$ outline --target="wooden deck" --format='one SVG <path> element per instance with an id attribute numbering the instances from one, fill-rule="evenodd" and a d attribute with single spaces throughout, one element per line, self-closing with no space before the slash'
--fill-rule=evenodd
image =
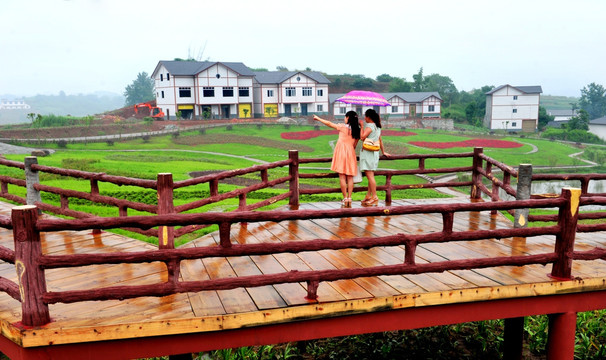
<path id="1" fill-rule="evenodd" d="M 306 283 L 301 283 L 173 295 L 160 298 L 147 297 L 120 301 L 87 302 L 50 305 L 51 323 L 41 328 L 27 329 L 19 326 L 22 305 L 5 294 L 0 294 L 0 318 L 2 335 L 23 347 L 31 347 L 144 337 L 208 332 L 287 322 L 296 320 L 325 318 L 357 313 L 450 304 L 600 290 L 606 290 L 606 261 L 574 261 L 574 281 L 554 281 L 547 276 L 552 266 L 503 267 L 429 274 L 364 278 L 320 283 L 317 302 L 306 300 Z M 395 246 L 361 250 L 350 249 L 337 251 L 328 250 L 304 253 L 182 261 L 182 280 L 207 279 L 277 273 L 293 270 L 315 270 L 397 264 L 404 262 L 404 248 Z M 406 233 L 414 234 L 442 231 L 442 220 L 440 214 L 395 216 L 379 218 L 329 219 L 234 225 L 231 229 L 232 242 L 246 243 L 298 241 L 320 238 L 333 239 Z M 160 263 L 141 264 L 104 265 L 52 270 L 46 270 L 48 291 L 84 289 L 121 285 L 147 284 L 166 279 L 166 267 Z M 417 251 L 416 263 L 506 255 L 536 254 L 554 248 L 554 236 L 419 245 Z M 43 253 L 48 254 L 67 254 L 153 250 L 156 246 L 107 232 L 97 235 L 85 232 L 42 233 Z M 493 229 L 511 227 L 511 222 L 501 215 L 491 216 L 489 212 L 477 213 L 456 213 L 454 230 Z M 606 235 L 601 233 L 578 234 L 575 249 L 588 251 L 596 246 L 606 247 Z M 210 246 L 218 243 L 218 234 L 213 233 L 188 243 L 186 247 Z M 0 276 L 16 281 L 15 267 L 11 264 L 0 263 Z M 397 200 L 394 205 L 457 201 L 462 198 L 431 200 Z M 13 249 L 12 231 L 0 229 L 0 244 Z M 340 207 L 339 203 L 307 203 L 302 208 L 331 209 Z M 10 214 L 11 205 L 0 203 L 0 214 Z"/>

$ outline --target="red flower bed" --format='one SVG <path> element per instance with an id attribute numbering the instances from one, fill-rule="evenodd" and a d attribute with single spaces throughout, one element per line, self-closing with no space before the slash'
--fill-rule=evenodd
<path id="1" fill-rule="evenodd" d="M 305 140 L 313 138 L 320 136 L 329 135 L 338 135 L 338 130 L 308 130 L 310 131 L 286 132 L 281 133 L 281 138 L 291 140 Z M 408 136 L 417 135 L 415 133 L 403 131 L 387 130 L 382 131 L 382 135 L 387 136 Z"/>
<path id="2" fill-rule="evenodd" d="M 470 140 L 447 142 L 431 142 L 413 141 L 409 142 L 410 144 L 421 147 L 437 149 L 446 149 L 458 147 L 475 147 L 498 148 L 517 148 L 523 146 L 523 144 L 511 141 L 502 140 L 482 139 L 468 139 Z"/>

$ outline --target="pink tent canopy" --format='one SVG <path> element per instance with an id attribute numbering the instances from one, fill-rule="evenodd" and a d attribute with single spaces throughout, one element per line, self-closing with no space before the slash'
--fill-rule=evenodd
<path id="1" fill-rule="evenodd" d="M 345 95 L 335 100 L 337 101 L 349 104 L 363 105 L 370 106 L 389 106 L 390 104 L 383 96 L 375 92 L 358 90 L 354 90 L 349 92 Z"/>

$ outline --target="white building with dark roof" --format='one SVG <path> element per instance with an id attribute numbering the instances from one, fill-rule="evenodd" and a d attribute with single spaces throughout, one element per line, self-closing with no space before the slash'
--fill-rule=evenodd
<path id="1" fill-rule="evenodd" d="M 331 82 L 320 72 L 308 71 L 265 71 L 254 73 L 254 117 L 274 117 L 299 115 L 303 116 L 315 114 L 324 115 L 329 112 L 328 84 Z"/>
<path id="2" fill-rule="evenodd" d="M 386 107 L 376 106 L 365 106 L 346 104 L 335 100 L 346 94 L 330 94 L 330 101 L 332 114 L 336 116 L 343 116 L 348 111 L 352 110 L 357 112 L 360 117 L 363 117 L 364 112 L 370 108 L 374 108 L 382 116 L 389 115 L 390 118 L 440 118 L 442 98 L 438 92 L 400 92 L 396 93 L 380 93 L 391 105 Z"/>
<path id="3" fill-rule="evenodd" d="M 486 93 L 486 113 L 484 121 L 484 125 L 490 129 L 495 130 L 517 131 L 532 132 L 537 131 L 540 99 L 540 94 L 543 92 L 541 86 L 512 86 L 507 84 L 498 87 Z"/>
<path id="4" fill-rule="evenodd" d="M 593 133 L 594 134 L 603 140 L 606 141 L 606 116 L 599 118 L 589 121 L 589 132 Z"/>
<path id="5" fill-rule="evenodd" d="M 183 119 L 196 118 L 241 118 L 252 117 L 253 99 L 253 83 L 254 73 L 242 63 L 232 62 L 160 61 L 152 74 L 155 84 L 157 106 L 163 110 L 168 119 L 175 119 L 178 112 Z"/>
<path id="6" fill-rule="evenodd" d="M 553 116 L 554 116 L 553 122 L 569 121 L 573 116 L 577 116 L 579 114 L 577 110 L 570 109 L 558 110 L 553 110 L 547 109 L 547 111 L 548 115 Z"/>
<path id="7" fill-rule="evenodd" d="M 1 100 L 0 101 L 0 110 L 27 110 L 31 109 L 31 106 L 27 104 L 24 100 L 20 99 L 16 99 L 10 100 L 3 99 Z"/>

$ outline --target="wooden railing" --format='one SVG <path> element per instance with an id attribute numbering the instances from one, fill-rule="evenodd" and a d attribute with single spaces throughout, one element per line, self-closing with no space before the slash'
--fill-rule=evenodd
<path id="1" fill-rule="evenodd" d="M 574 252 L 574 241 L 577 224 L 580 189 L 565 189 L 558 198 L 512 201 L 422 205 L 325 210 L 273 211 L 244 211 L 224 213 L 174 214 L 106 218 L 62 219 L 39 219 L 36 206 L 23 206 L 14 208 L 9 226 L 13 227 L 16 247 L 14 257 L 20 284 L 17 291 L 14 283 L 0 278 L 0 289 L 22 301 L 23 323 L 30 326 L 42 325 L 49 321 L 48 304 L 98 300 L 122 299 L 146 296 L 163 296 L 178 293 L 260 286 L 294 282 L 307 282 L 309 299 L 315 299 L 319 282 L 371 276 L 415 274 L 501 266 L 521 266 L 531 264 L 553 264 L 551 276 L 570 280 L 572 260 L 606 259 L 606 249 Z M 405 254 L 402 264 L 320 271 L 292 271 L 283 273 L 208 280 L 179 281 L 180 261 L 210 257 L 245 256 L 354 248 L 371 248 L 377 246 L 405 246 Z M 442 213 L 443 227 L 442 232 L 422 234 L 396 234 L 380 237 L 362 237 L 340 240 L 319 239 L 307 241 L 253 244 L 231 244 L 229 229 L 233 223 L 270 221 L 303 220 L 326 218 L 381 216 L 394 215 Z M 142 252 L 62 255 L 43 255 L 41 251 L 40 232 L 131 227 L 149 228 L 156 227 L 168 227 L 214 224 L 220 225 L 220 246 L 176 249 L 162 249 Z M 162 261 L 168 269 L 168 281 L 148 285 L 107 287 L 96 289 L 47 292 L 43 270 L 101 264 L 141 263 Z M 536 236 L 556 235 L 554 250 L 543 254 L 455 260 L 418 264 L 414 261 L 417 244 Z M 558 224 L 553 226 L 469 231 L 453 231 L 453 221 L 455 213 L 546 207 L 560 208 Z M 606 224 L 587 226 L 586 231 L 606 231 Z M 13 254 L 9 249 L 2 249 L 0 256 L 10 262 Z M 591 203 L 606 205 L 606 197 L 592 197 Z M 1 219 L 0 224 L 7 224 L 6 219 Z"/>

